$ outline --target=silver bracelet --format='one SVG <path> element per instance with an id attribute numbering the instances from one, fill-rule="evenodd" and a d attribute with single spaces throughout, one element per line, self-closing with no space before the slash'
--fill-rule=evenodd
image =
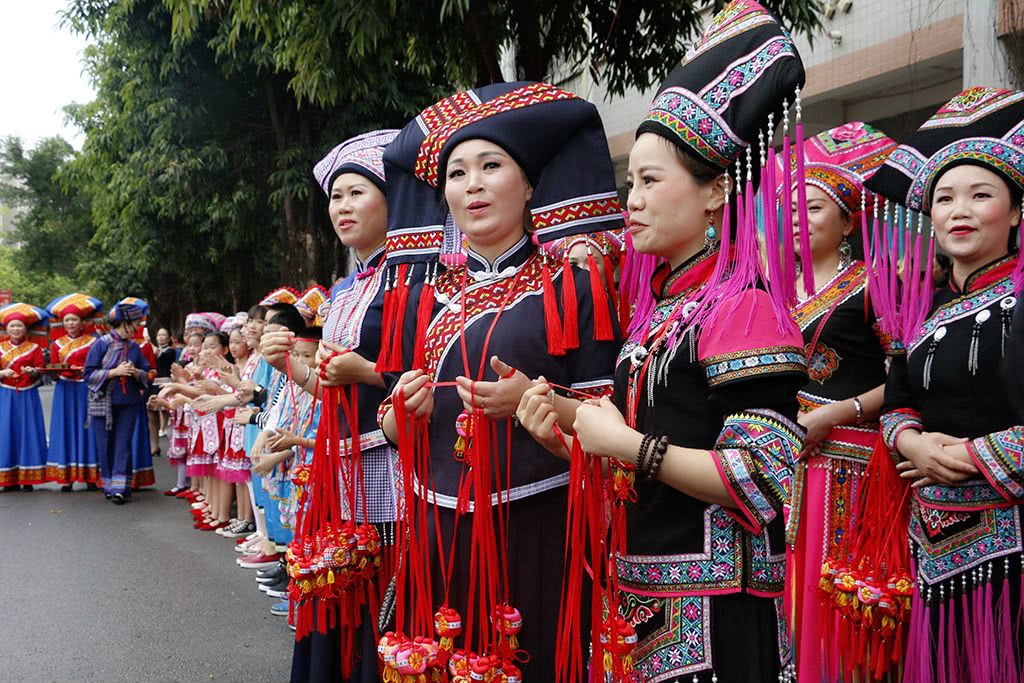
<path id="1" fill-rule="evenodd" d="M 856 420 L 858 423 L 862 421 L 864 415 L 863 411 L 863 407 L 859 397 L 856 396 L 852 398 L 854 403 L 856 414 Z"/>

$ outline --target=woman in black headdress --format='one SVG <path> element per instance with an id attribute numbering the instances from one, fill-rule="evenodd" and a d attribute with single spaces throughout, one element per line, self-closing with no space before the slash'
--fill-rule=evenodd
<path id="1" fill-rule="evenodd" d="M 905 355 L 894 360 L 886 386 L 881 424 L 886 444 L 904 460 L 898 465 L 905 478 L 916 480 L 909 494 L 912 561 L 917 585 L 911 610 L 903 680 L 909 683 L 940 681 L 1017 681 L 1024 662 L 1024 631 L 1020 630 L 1022 565 L 1021 506 L 1024 502 L 1024 427 L 1019 413 L 1013 409 L 1007 385 L 1020 380 L 1003 374 L 1003 358 L 1011 338 L 1014 309 L 1020 309 L 1021 265 L 1013 236 L 1020 226 L 1024 174 L 1024 92 L 977 87 L 956 95 L 890 156 L 867 187 L 916 211 L 929 212 L 938 245 L 953 259 L 948 285 L 936 291 L 918 319 L 908 318 Z"/>
<path id="2" fill-rule="evenodd" d="M 638 681 L 760 682 L 777 681 L 788 642 L 780 608 L 785 572 L 782 508 L 788 501 L 793 462 L 801 447 L 802 431 L 796 424 L 798 389 L 808 381 L 802 341 L 779 291 L 768 290 L 759 272 L 752 202 L 753 182 L 740 161 L 770 118 L 803 82 L 804 72 L 794 46 L 772 15 L 754 2 L 732 2 L 715 17 L 682 66 L 672 72 L 638 129 L 628 168 L 630 233 L 636 251 L 666 258 L 649 283 L 654 305 L 637 309 L 616 368 L 614 399 L 579 407 L 574 434 L 584 452 L 607 457 L 616 489 L 632 487 L 617 498 L 613 508 L 625 508 L 625 552 L 612 559 L 618 585 L 618 618 L 608 618 L 606 641 L 613 672 L 627 669 L 631 658 Z M 542 381 L 525 395 L 519 411 L 521 422 L 556 453 L 569 456 L 554 434 L 548 387 Z M 735 166 L 743 196 L 733 201 L 731 172 Z M 635 630 L 636 648 L 625 656 Z"/>
<path id="3" fill-rule="evenodd" d="M 543 375 L 575 395 L 593 395 L 610 387 L 617 335 L 613 309 L 597 267 L 584 271 L 564 260 L 553 263 L 535 243 L 618 227 L 622 221 L 607 144 L 596 107 L 576 96 L 543 83 L 507 83 L 455 94 L 427 109 L 404 129 L 385 154 L 390 225 L 388 255 L 400 296 L 407 262 L 428 262 L 428 281 L 409 290 L 400 345 L 401 371 L 391 396 L 402 393 L 407 411 L 429 418 L 429 466 L 415 471 L 419 480 L 429 477 L 431 515 L 417 518 L 428 527 L 432 595 L 431 614 L 438 608 L 438 635 L 449 649 L 455 621 L 465 624 L 466 647 L 478 653 L 489 633 L 505 644 L 494 649 L 501 665 L 521 667 L 524 680 L 553 681 L 569 470 L 510 420 L 531 377 Z M 391 401 L 382 406 L 382 426 L 392 440 L 399 440 Z M 494 501 L 493 515 L 473 512 L 481 499 Z M 578 400 L 561 397 L 568 425 Z M 482 572 L 478 561 L 495 560 L 501 569 Z M 417 595 L 412 608 L 429 603 L 430 595 Z M 490 666 L 471 657 L 458 666 Z M 493 548 L 476 546 L 493 533 Z M 492 467 L 493 478 L 480 475 Z M 529 660 L 511 651 L 524 650 Z"/>

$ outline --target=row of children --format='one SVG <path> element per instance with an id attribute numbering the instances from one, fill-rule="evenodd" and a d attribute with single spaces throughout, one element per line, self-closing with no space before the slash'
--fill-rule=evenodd
<path id="1" fill-rule="evenodd" d="M 312 394 L 305 392 L 292 381 L 292 372 L 307 374 L 315 362 L 322 322 L 318 312 L 327 294 L 316 285 L 300 295 L 287 287 L 275 290 L 247 312 L 228 318 L 215 313 L 193 313 L 186 317 L 182 362 L 172 365 L 170 378 L 148 402 L 149 409 L 169 411 L 169 462 L 177 471 L 176 485 L 164 493 L 189 501 L 194 528 L 234 539 L 240 567 L 260 570 L 260 586 L 268 595 L 279 600 L 271 608 L 272 614 L 287 615 L 288 575 L 284 572 L 283 553 L 292 539 L 319 420 L 319 405 Z M 289 330 L 298 339 L 283 372 L 270 366 L 260 354 L 260 341 L 265 331 Z"/>

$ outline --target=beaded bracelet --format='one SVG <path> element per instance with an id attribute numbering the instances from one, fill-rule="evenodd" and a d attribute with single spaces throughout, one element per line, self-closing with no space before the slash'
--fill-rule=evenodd
<path id="1" fill-rule="evenodd" d="M 649 434 L 645 434 L 642 440 L 638 453 L 636 463 L 636 470 L 643 471 L 645 464 L 645 460 L 649 453 L 649 447 L 654 439 L 653 435 Z"/>
<path id="2" fill-rule="evenodd" d="M 650 480 L 654 480 L 658 474 L 669 444 L 669 440 L 667 436 L 662 436 L 654 442 L 653 455 L 644 471 L 645 477 Z"/>

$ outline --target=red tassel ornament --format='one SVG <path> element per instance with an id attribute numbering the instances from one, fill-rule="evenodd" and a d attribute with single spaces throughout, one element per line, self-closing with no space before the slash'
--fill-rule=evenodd
<path id="1" fill-rule="evenodd" d="M 544 303 L 545 327 L 547 335 L 548 351 L 550 355 L 559 356 L 565 355 L 565 349 L 563 335 L 563 327 L 558 310 L 556 297 L 552 281 L 551 271 L 548 258 L 542 254 L 542 283 Z"/>
<path id="2" fill-rule="evenodd" d="M 588 248 L 588 265 L 594 312 L 594 339 L 598 341 L 609 341 L 614 339 L 614 333 L 612 325 L 608 297 L 602 278 L 601 272 L 598 268 L 592 252 Z"/>
<path id="3" fill-rule="evenodd" d="M 571 350 L 579 347 L 578 321 L 578 310 L 577 297 L 574 276 L 570 260 L 567 254 L 562 258 L 562 308 L 564 317 L 563 342 L 565 350 Z"/>

